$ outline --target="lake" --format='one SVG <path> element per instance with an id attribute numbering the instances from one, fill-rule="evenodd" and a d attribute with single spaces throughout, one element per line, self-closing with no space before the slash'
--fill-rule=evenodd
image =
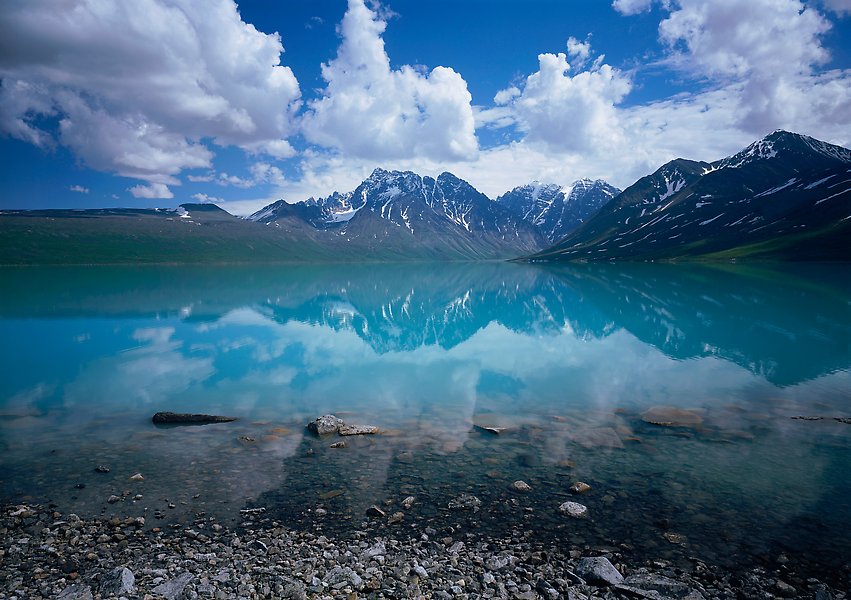
<path id="1" fill-rule="evenodd" d="M 0 503 L 53 502 L 61 511 L 89 515 L 146 515 L 150 526 L 186 526 L 201 512 L 238 525 L 242 508 L 264 507 L 287 525 L 343 533 L 363 528 L 370 505 L 407 515 L 397 531 L 419 536 L 424 527 L 546 537 L 557 543 L 617 548 L 635 557 L 741 565 L 786 560 L 809 572 L 828 574 L 851 562 L 851 423 L 841 421 L 851 416 L 851 268 L 847 266 L 590 264 L 557 267 L 486 263 L 235 267 L 40 268 L 0 270 L 0 335 L 3 341 L 0 386 Z M 329 412 L 351 423 L 379 426 L 380 435 L 345 437 L 346 448 L 330 448 L 341 437 L 318 438 L 305 431 L 306 423 Z M 236 422 L 192 427 L 157 427 L 150 416 L 163 410 L 237 416 Z M 464 492 L 482 500 L 479 511 L 451 511 L 447 505 Z M 588 518 L 574 520 L 556 510 L 567 499 L 587 505 Z M 571 494 L 568 487 L 579 480 L 592 486 L 584 495 Z M 522 494 L 509 487 L 519 479 L 532 489 Z M 410 511 L 400 507 L 408 495 L 416 499 Z"/>

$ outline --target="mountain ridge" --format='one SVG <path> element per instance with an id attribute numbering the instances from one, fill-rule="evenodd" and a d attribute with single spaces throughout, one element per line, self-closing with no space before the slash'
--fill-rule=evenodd
<path id="1" fill-rule="evenodd" d="M 766 259 L 851 260 L 851 150 L 801 135 L 778 130 L 733 155 L 710 163 L 675 159 L 630 186 L 589 220 L 559 243 L 527 258 L 531 260 L 660 260 L 753 258 Z"/>

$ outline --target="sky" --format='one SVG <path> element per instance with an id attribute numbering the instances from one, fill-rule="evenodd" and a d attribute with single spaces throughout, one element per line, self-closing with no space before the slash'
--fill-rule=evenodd
<path id="1" fill-rule="evenodd" d="M 492 198 L 533 180 L 566 185 L 581 177 L 602 178 L 623 189 L 675 157 L 711 161 L 731 154 L 778 128 L 851 147 L 851 0 L 244 0 L 4 0 L 0 20 L 0 208 L 173 207 L 186 202 L 214 202 L 235 214 L 248 214 L 280 198 L 292 202 L 352 190 L 376 168 L 412 170 L 424 176 L 452 171 Z"/>

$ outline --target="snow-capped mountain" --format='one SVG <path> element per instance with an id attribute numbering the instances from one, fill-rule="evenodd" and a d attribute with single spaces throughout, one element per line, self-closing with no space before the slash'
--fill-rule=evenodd
<path id="1" fill-rule="evenodd" d="M 535 225 L 551 243 L 555 243 L 574 230 L 621 191 L 602 180 L 580 179 L 565 187 L 537 182 L 517 187 L 497 198 L 497 202 L 521 216 L 525 220 Z"/>
<path id="2" fill-rule="evenodd" d="M 468 183 L 447 172 L 442 173 L 437 179 L 421 176 L 409 171 L 389 171 L 377 169 L 352 192 L 287 205 L 281 201 L 266 207 L 248 218 L 276 227 L 291 227 L 294 220 L 300 220 L 323 232 L 328 243 L 340 248 L 342 252 L 357 252 L 369 257 L 388 259 L 397 258 L 508 258 L 538 250 L 546 245 L 546 240 L 534 226 L 479 192 Z"/>
<path id="3" fill-rule="evenodd" d="M 640 260 L 703 256 L 718 258 L 755 257 L 795 259 L 851 259 L 851 150 L 801 135 L 778 130 L 735 154 L 710 164 L 680 159 L 668 163 L 652 174 L 636 182 L 560 243 L 536 255 L 535 259 L 573 259 L 594 260 L 627 259 Z"/>

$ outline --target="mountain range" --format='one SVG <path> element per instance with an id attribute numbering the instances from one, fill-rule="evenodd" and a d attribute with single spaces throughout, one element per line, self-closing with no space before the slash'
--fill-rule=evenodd
<path id="1" fill-rule="evenodd" d="M 129 209 L 0 211 L 0 264 L 27 264 L 171 262 L 303 262 L 519 259 L 537 261 L 729 259 L 851 260 L 851 150 L 780 129 L 729 157 L 710 163 L 677 158 L 622 191 L 601 180 L 581 179 L 568 186 L 535 182 L 515 188 L 492 201 L 468 183 L 446 171 L 435 178 L 404 171 L 377 169 L 353 191 L 292 203 L 280 200 L 241 220 L 212 204 L 185 204 L 177 209 Z"/>
<path id="2" fill-rule="evenodd" d="M 638 180 L 602 208 L 591 218 L 554 246 L 533 256 L 531 260 L 648 260 L 694 258 L 723 259 L 747 258 L 805 260 L 851 260 L 851 150 L 801 135 L 778 130 L 732 156 L 710 163 L 678 159 L 664 165 L 652 174 Z"/>

